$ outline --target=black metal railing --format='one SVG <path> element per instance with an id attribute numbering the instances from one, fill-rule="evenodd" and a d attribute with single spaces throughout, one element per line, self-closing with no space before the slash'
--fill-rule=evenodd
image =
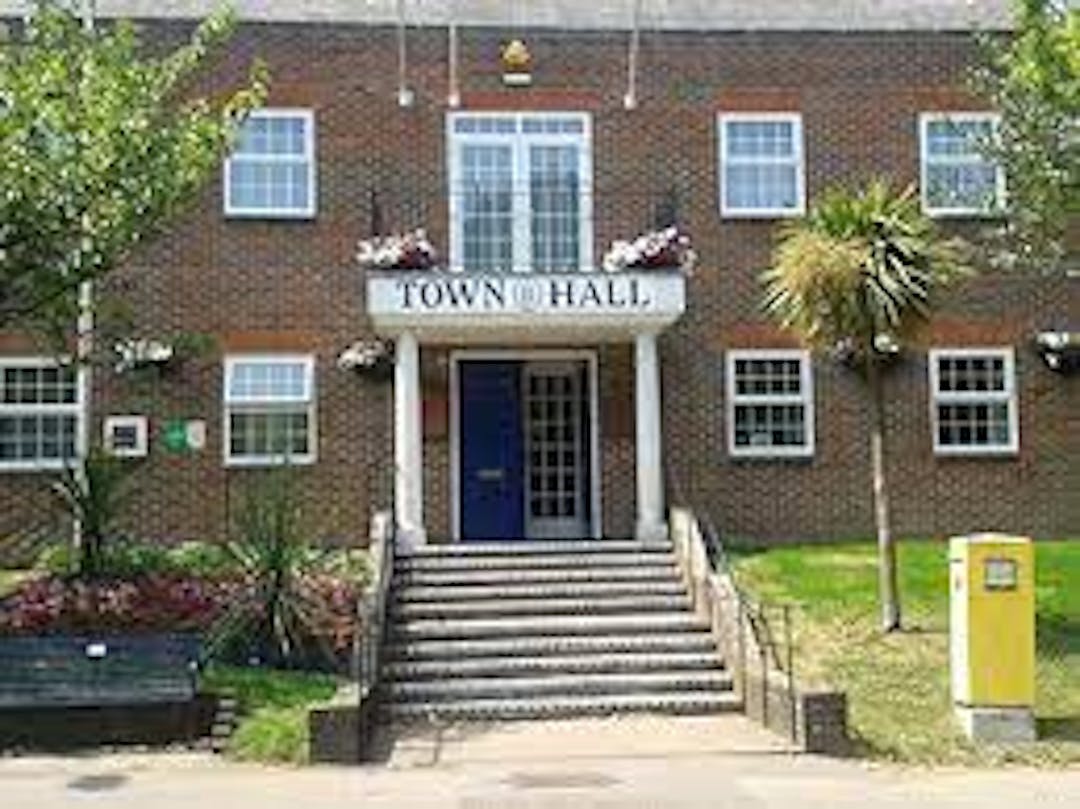
<path id="1" fill-rule="evenodd" d="M 763 724 L 769 724 L 771 708 L 770 701 L 770 685 L 778 678 L 784 683 L 792 738 L 797 741 L 796 656 L 794 617 L 795 605 L 789 602 L 765 599 L 751 592 L 739 575 L 717 527 L 708 510 L 687 497 L 674 470 L 668 465 L 667 470 L 669 501 L 673 507 L 682 507 L 690 512 L 697 527 L 710 570 L 724 579 L 734 596 L 727 601 L 733 602 L 735 631 L 737 644 L 737 661 L 739 681 L 742 685 L 743 698 L 747 699 L 747 687 L 751 676 L 757 677 L 760 693 L 760 711 Z M 756 664 L 756 671 L 751 671 L 751 660 Z"/>
<path id="2" fill-rule="evenodd" d="M 380 679 L 383 647 L 387 632 L 387 608 L 394 565 L 395 541 L 393 516 L 385 513 L 373 516 L 370 550 L 372 561 L 372 578 L 358 602 L 357 611 L 358 630 L 355 634 L 352 661 L 352 677 L 357 686 L 357 697 L 362 710 L 364 702 L 377 696 Z"/>

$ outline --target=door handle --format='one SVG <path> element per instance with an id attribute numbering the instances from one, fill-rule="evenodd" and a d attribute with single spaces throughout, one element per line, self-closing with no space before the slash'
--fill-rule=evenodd
<path id="1" fill-rule="evenodd" d="M 476 479 L 480 481 L 491 482 L 502 481 L 505 477 L 505 472 L 503 468 L 481 468 L 476 471 Z"/>

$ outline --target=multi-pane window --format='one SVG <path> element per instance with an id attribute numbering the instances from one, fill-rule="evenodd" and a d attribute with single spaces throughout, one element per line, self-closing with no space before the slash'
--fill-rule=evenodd
<path id="1" fill-rule="evenodd" d="M 225 460 L 230 464 L 312 463 L 315 458 L 315 418 L 314 359 L 310 356 L 234 356 L 225 359 Z"/>
<path id="2" fill-rule="evenodd" d="M 1004 173 L 998 164 L 982 152 L 986 145 L 995 135 L 999 120 L 994 114 L 926 114 L 921 117 L 921 180 L 923 207 L 929 214 L 944 215 L 986 214 L 1001 207 L 1004 196 Z"/>
<path id="3" fill-rule="evenodd" d="M 725 216 L 760 216 L 765 217 L 797 215 L 804 211 L 804 169 L 802 123 L 799 114 L 732 113 L 719 115 L 720 176 L 721 213 Z"/>
<path id="4" fill-rule="evenodd" d="M 452 114 L 448 120 L 449 187 L 452 229 L 450 262 L 454 268 L 482 272 L 535 271 L 558 272 L 587 268 L 592 260 L 590 119 L 584 114 L 530 113 L 468 114 Z"/>
<path id="5" fill-rule="evenodd" d="M 814 428 L 812 366 L 808 352 L 784 350 L 746 350 L 727 352 L 727 411 L 729 451 L 733 456 L 809 456 L 814 452 Z"/>
<path id="6" fill-rule="evenodd" d="M 304 218 L 314 216 L 316 205 L 314 140 L 314 117 L 311 111 L 277 109 L 254 112 L 245 120 L 233 151 L 225 164 L 225 213 L 231 216 Z"/>
<path id="7" fill-rule="evenodd" d="M 67 460 L 76 457 L 78 425 L 80 409 L 76 369 L 41 360 L 27 361 L 0 360 L 0 468 L 21 469 L 60 467 Z"/>
<path id="8" fill-rule="evenodd" d="M 1019 444 L 1013 349 L 944 349 L 931 351 L 929 355 L 934 449 L 940 454 L 1008 453 L 1017 451 Z"/>

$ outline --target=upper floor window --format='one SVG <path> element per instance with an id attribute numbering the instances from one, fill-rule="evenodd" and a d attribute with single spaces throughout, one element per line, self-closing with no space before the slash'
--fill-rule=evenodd
<path id="1" fill-rule="evenodd" d="M 962 113 L 952 114 L 935 113 L 923 115 L 920 120 L 921 156 L 921 182 L 923 209 L 931 215 L 985 215 L 1003 206 L 1005 189 L 1004 172 L 998 164 L 983 153 L 983 144 L 995 136 L 999 120 L 997 115 L 985 113 Z"/>
<path id="2" fill-rule="evenodd" d="M 243 124 L 235 147 L 224 166 L 225 213 L 229 216 L 275 218 L 305 218 L 314 216 L 316 208 L 314 138 L 314 116 L 311 110 L 266 109 L 251 113 Z"/>
<path id="3" fill-rule="evenodd" d="M 59 365 L 53 361 L 37 359 L 0 359 L 0 469 L 30 469 L 59 468 L 67 460 L 76 457 L 80 408 L 76 369 Z"/>
<path id="4" fill-rule="evenodd" d="M 727 355 L 727 411 L 729 453 L 734 456 L 784 457 L 813 455 L 814 449 L 814 411 L 811 357 L 806 350 L 730 350 Z"/>
<path id="5" fill-rule="evenodd" d="M 591 135 L 589 115 L 578 113 L 455 113 L 448 116 L 449 206 L 451 221 L 451 264 L 454 268 L 480 272 L 527 271 L 575 271 L 592 265 Z"/>
<path id="6" fill-rule="evenodd" d="M 315 459 L 315 420 L 314 357 L 307 355 L 246 355 L 227 357 L 225 361 L 225 459 L 229 465 L 259 465 L 281 463 L 312 463 Z"/>
<path id="7" fill-rule="evenodd" d="M 805 208 L 804 153 L 801 115 L 778 113 L 724 113 L 719 116 L 719 138 L 720 206 L 722 216 L 769 217 L 801 215 Z"/>
<path id="8" fill-rule="evenodd" d="M 1017 452 L 1019 443 L 1014 363 L 1014 353 L 1011 348 L 975 349 L 934 349 L 929 353 L 934 449 L 937 454 L 976 454 Z"/>

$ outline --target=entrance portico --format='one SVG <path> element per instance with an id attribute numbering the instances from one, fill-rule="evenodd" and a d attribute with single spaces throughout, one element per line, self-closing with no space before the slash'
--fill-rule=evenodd
<path id="1" fill-rule="evenodd" d="M 370 275 L 367 281 L 367 306 L 377 332 L 395 339 L 394 408 L 395 508 L 400 543 L 413 548 L 428 541 L 424 521 L 424 457 L 420 354 L 422 345 L 460 347 L 450 357 L 452 388 L 449 397 L 453 426 L 451 450 L 452 509 L 455 538 L 469 538 L 474 522 L 462 519 L 463 508 L 503 509 L 477 537 L 507 526 L 520 526 L 522 537 L 567 536 L 582 530 L 588 537 L 601 532 L 599 452 L 596 446 L 605 429 L 596 402 L 604 395 L 596 382 L 595 357 L 588 349 L 603 344 L 633 344 L 636 538 L 649 540 L 665 538 L 661 432 L 661 389 L 657 335 L 685 311 L 685 280 L 679 272 L 527 274 L 467 274 L 413 271 Z M 473 478 L 489 479 L 488 492 L 503 491 L 503 499 L 485 503 L 483 491 L 460 480 L 466 463 Z M 472 433 L 470 456 L 462 455 L 462 426 Z M 529 445 L 525 429 L 548 445 Z M 500 465 L 499 448 L 507 450 L 508 465 Z M 513 497 L 532 497 L 530 509 Z M 484 450 L 497 462 L 485 466 Z M 463 368 L 468 379 L 462 392 Z"/>

